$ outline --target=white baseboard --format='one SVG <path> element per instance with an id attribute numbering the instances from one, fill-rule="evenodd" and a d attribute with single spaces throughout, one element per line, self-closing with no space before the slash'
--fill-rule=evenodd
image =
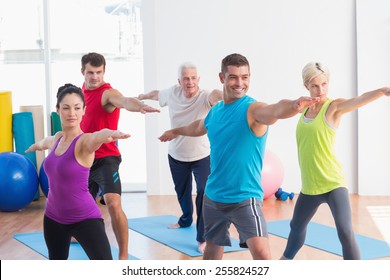
<path id="1" fill-rule="evenodd" d="M 129 192 L 146 192 L 146 183 L 122 183 L 122 192 L 126 193 Z"/>

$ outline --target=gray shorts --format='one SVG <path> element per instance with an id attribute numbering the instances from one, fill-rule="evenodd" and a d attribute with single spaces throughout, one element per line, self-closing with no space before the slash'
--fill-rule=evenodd
<path id="1" fill-rule="evenodd" d="M 203 201 L 203 214 L 205 226 L 205 237 L 206 241 L 212 242 L 220 246 L 231 246 L 229 228 L 232 223 L 236 228 L 239 234 L 240 243 L 240 247 L 247 248 L 246 242 L 249 238 L 256 237 L 268 237 L 267 225 L 263 214 L 261 210 L 262 202 L 254 198 L 251 198 L 238 203 L 222 203 L 211 201 L 205 194 Z"/>

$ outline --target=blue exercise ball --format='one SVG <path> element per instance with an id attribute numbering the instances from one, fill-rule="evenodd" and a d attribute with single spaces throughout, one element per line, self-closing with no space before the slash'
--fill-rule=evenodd
<path id="1" fill-rule="evenodd" d="M 45 160 L 44 160 L 41 165 L 39 172 L 39 182 L 41 189 L 45 196 L 46 197 L 48 196 L 49 188 L 48 178 L 46 173 L 44 169 L 44 164 Z"/>
<path id="2" fill-rule="evenodd" d="M 4 152 L 0 154 L 0 211 L 8 212 L 17 211 L 26 207 L 32 202 L 38 190 L 38 175 L 34 164 L 26 157 L 20 154 L 12 152 Z"/>

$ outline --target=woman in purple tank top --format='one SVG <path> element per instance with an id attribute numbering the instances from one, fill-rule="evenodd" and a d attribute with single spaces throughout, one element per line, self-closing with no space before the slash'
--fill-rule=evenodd
<path id="1" fill-rule="evenodd" d="M 84 96 L 80 88 L 70 84 L 66 84 L 58 89 L 56 108 L 61 120 L 62 130 L 54 135 L 45 138 L 32 145 L 26 152 L 42 151 L 47 149 L 51 150 L 44 163 L 44 167 L 49 183 L 49 189 L 44 218 L 44 235 L 49 254 L 49 259 L 68 259 L 69 251 L 72 236 L 74 236 L 83 248 L 90 259 L 112 259 L 110 245 L 105 230 L 104 222 L 100 211 L 94 199 L 90 194 L 88 188 L 89 171 L 94 159 L 94 152 L 103 144 L 127 138 L 131 135 L 115 130 L 103 129 L 93 133 L 85 133 L 81 130 L 80 123 L 85 112 Z"/>

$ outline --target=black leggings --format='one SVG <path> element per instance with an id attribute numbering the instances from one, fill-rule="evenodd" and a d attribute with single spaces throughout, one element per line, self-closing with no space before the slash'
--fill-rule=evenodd
<path id="1" fill-rule="evenodd" d="M 50 260 L 68 260 L 71 237 L 74 236 L 82 247 L 91 261 L 92 260 L 112 260 L 111 248 L 105 231 L 105 228 L 103 219 L 89 219 L 76 223 L 67 225 L 59 223 L 49 218 L 45 214 L 44 219 L 44 236 L 48 251 Z"/>
<path id="2" fill-rule="evenodd" d="M 290 225 L 291 229 L 288 239 L 287 246 L 283 255 L 289 259 L 293 259 L 295 255 L 303 245 L 305 240 L 307 225 L 316 212 L 319 206 L 323 203 L 327 203 L 329 206 L 335 221 L 338 236 L 342 246 L 343 257 L 344 259 L 353 260 L 360 259 L 360 254 L 352 228 L 352 224 L 351 211 L 349 202 L 348 189 L 341 187 L 324 194 L 318 195 L 307 195 L 300 193 L 297 200 Z"/>

